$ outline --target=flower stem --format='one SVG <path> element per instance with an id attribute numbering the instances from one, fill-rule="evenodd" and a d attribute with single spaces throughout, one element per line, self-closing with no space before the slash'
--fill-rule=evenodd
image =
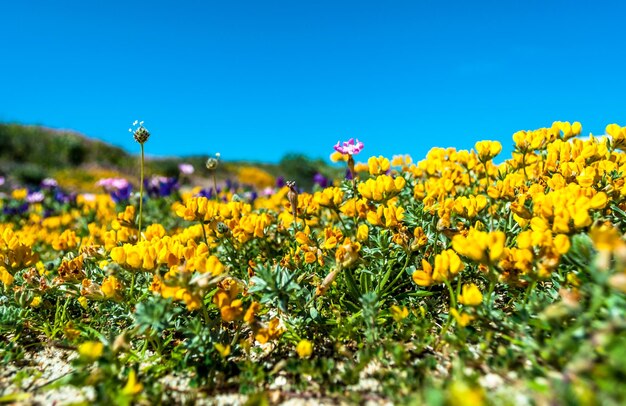
<path id="1" fill-rule="evenodd" d="M 199 220 L 200 226 L 201 226 L 204 239 L 204 241 L 208 248 L 208 241 L 206 232 L 203 221 L 201 220 Z"/>
<path id="2" fill-rule="evenodd" d="M 139 208 L 138 231 L 137 242 L 141 241 L 142 223 L 142 214 L 143 204 L 144 182 L 144 144 L 142 142 L 140 145 L 141 149 L 141 153 L 140 176 L 140 193 Z"/>
<path id="3" fill-rule="evenodd" d="M 215 173 L 214 171 L 212 175 L 213 181 L 214 193 L 215 197 L 215 201 L 218 202 L 219 202 L 217 186 L 216 178 Z"/>

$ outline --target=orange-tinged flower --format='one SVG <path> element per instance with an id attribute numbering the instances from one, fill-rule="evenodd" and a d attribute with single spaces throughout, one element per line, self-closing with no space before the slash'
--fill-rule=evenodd
<path id="1" fill-rule="evenodd" d="M 232 301 L 229 305 L 226 305 L 220 308 L 220 313 L 223 320 L 227 322 L 231 322 L 239 318 L 243 313 L 242 301 L 239 299 L 237 299 Z"/>
<path id="2" fill-rule="evenodd" d="M 350 238 L 346 237 L 341 245 L 338 246 L 335 255 L 335 259 L 337 264 L 343 268 L 347 268 L 357 261 L 359 256 L 358 253 L 361 247 L 360 243 L 351 241 Z"/>
<path id="3" fill-rule="evenodd" d="M 244 316 L 244 321 L 247 323 L 251 323 L 255 320 L 255 316 L 258 311 L 260 310 L 261 306 L 258 302 L 252 302 L 248 308 Z"/>
<path id="4" fill-rule="evenodd" d="M 271 340 L 278 338 L 282 333 L 283 329 L 279 327 L 279 319 L 273 319 L 268 323 L 267 327 L 262 328 L 257 331 L 255 338 L 259 343 L 264 344 Z"/>
<path id="5" fill-rule="evenodd" d="M 412 277 L 413 281 L 418 285 L 424 287 L 430 286 L 433 282 L 432 275 L 432 267 L 429 262 L 422 258 L 422 269 L 417 270 L 413 272 Z"/>

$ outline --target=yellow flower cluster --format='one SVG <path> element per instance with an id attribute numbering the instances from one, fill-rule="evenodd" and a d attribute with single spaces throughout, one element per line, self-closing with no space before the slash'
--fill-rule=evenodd
<path id="1" fill-rule="evenodd" d="M 261 307 L 247 292 L 253 286 L 254 262 L 297 270 L 299 284 L 310 284 L 321 301 L 332 286 L 348 283 L 348 277 L 365 274 L 367 256 L 389 256 L 388 284 L 397 277 L 402 289 L 439 290 L 436 285 L 447 284 L 449 297 L 464 307 L 452 306 L 449 317 L 463 327 L 471 322 L 484 298 L 479 286 L 498 282 L 521 286 L 550 276 L 571 248 L 576 235 L 588 233 L 598 251 L 613 253 L 626 245 L 610 219 L 626 210 L 626 153 L 626 128 L 611 123 L 602 137 L 581 138 L 581 123 L 555 122 L 551 127 L 513 133 L 514 151 L 510 159 L 494 162 L 503 149 L 498 141 L 479 141 L 471 151 L 434 147 L 421 162 L 414 162 L 409 156 L 375 157 L 356 167 L 361 178 L 308 193 L 283 188 L 252 202 L 239 201 L 230 191 L 221 194 L 228 202 L 197 196 L 197 190 L 183 192 L 180 201 L 168 200 L 169 217 L 158 224 L 151 215 L 141 237 L 137 237 L 135 206 L 118 207 L 107 194 L 81 194 L 69 210 L 48 216 L 41 204 L 32 204 L 27 215 L 0 225 L 0 278 L 3 290 L 24 280 L 37 293 L 26 298 L 30 307 L 45 306 L 45 283 L 73 285 L 81 307 L 88 308 L 87 300 L 124 300 L 140 272 L 144 283 L 151 280 L 150 292 L 183 303 L 189 311 L 200 310 L 220 319 L 222 326 L 243 322 L 261 344 L 281 336 L 284 321 L 270 311 L 258 315 Z M 261 171 L 242 168 L 239 180 L 262 187 L 273 184 L 273 178 Z M 312 354 L 312 344 L 296 335 L 298 356 L 305 358 Z M 391 317 L 399 323 L 409 316 L 406 307 L 391 307 Z M 10 198 L 24 202 L 29 191 L 16 188 Z M 97 353 L 97 343 L 85 346 L 84 354 Z M 357 282 L 366 290 L 369 282 L 365 276 Z M 222 357 L 230 355 L 230 348 L 222 344 Z M 455 293 L 450 285 L 453 279 L 459 283 Z M 38 285 L 27 278 L 39 274 Z"/>
<path id="2" fill-rule="evenodd" d="M 359 193 L 366 199 L 376 202 L 387 200 L 395 196 L 404 188 L 406 181 L 401 175 L 394 178 L 388 175 L 384 174 L 375 178 L 371 178 L 366 181 L 359 184 L 358 189 Z"/>

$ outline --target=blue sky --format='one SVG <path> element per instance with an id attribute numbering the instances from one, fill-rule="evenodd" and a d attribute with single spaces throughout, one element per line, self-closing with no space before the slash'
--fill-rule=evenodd
<path id="1" fill-rule="evenodd" d="M 222 153 L 223 158 L 277 161 L 289 151 L 327 159 L 336 141 L 355 137 L 365 142 L 364 156 L 408 153 L 420 160 L 433 146 L 469 148 L 480 139 L 498 139 L 509 153 L 514 131 L 549 126 L 554 120 L 582 121 L 584 133 L 602 134 L 607 123 L 626 125 L 626 32 L 623 25 L 626 8 L 623 2 L 479 1 L 321 1 L 311 2 L 289 1 L 22 1 L 5 1 L 0 8 L 0 120 L 72 129 L 137 152 L 138 148 L 127 131 L 133 120 L 142 119 L 153 134 L 145 149 L 155 155 Z"/>

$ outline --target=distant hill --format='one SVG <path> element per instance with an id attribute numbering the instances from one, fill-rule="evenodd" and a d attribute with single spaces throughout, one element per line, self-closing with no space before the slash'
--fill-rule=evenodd
<path id="1" fill-rule="evenodd" d="M 74 131 L 53 129 L 41 126 L 0 123 L 0 176 L 5 176 L 17 183 L 37 185 L 46 177 L 74 177 L 87 183 L 99 176 L 124 176 L 137 184 L 139 169 L 138 158 L 122 149 L 99 140 L 93 139 Z M 236 179 L 241 173 L 242 168 L 256 168 L 274 177 L 282 176 L 291 180 L 295 180 L 300 187 L 308 189 L 313 185 L 313 177 L 317 172 L 329 177 L 341 176 L 342 170 L 330 166 L 322 160 L 312 160 L 302 155 L 287 155 L 277 164 L 226 161 L 218 167 L 217 174 L 219 179 L 231 178 Z M 192 164 L 196 169 L 195 178 L 209 178 L 209 173 L 204 167 L 207 157 L 201 156 L 188 157 L 146 158 L 147 174 L 167 176 L 176 176 L 179 172 L 178 165 L 183 162 Z M 69 178 L 67 184 L 73 184 Z"/>

